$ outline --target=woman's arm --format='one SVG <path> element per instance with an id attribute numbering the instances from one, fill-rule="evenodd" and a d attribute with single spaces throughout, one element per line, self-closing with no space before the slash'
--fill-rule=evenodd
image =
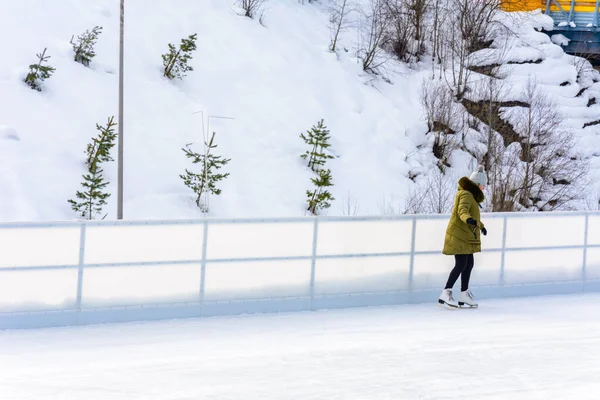
<path id="1" fill-rule="evenodd" d="M 468 219 L 473 218 L 469 212 L 471 204 L 469 197 L 473 196 L 464 191 L 459 194 L 458 205 L 457 209 L 458 211 L 458 215 L 461 220 L 466 223 Z"/>

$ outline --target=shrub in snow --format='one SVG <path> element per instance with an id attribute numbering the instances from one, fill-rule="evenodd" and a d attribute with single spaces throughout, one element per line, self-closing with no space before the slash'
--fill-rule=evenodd
<path id="1" fill-rule="evenodd" d="M 82 184 L 83 190 L 76 193 L 77 201 L 73 200 L 68 200 L 73 210 L 79 214 L 82 218 L 90 220 L 102 212 L 102 207 L 107 204 L 106 200 L 111 194 L 103 192 L 104 188 L 109 184 L 104 179 L 103 170 L 101 166 L 104 162 L 114 161 L 109 152 L 114 146 L 117 135 L 114 131 L 115 126 L 114 117 L 110 117 L 105 127 L 96 124 L 96 128 L 99 132 L 98 136 L 92 139 L 92 142 L 87 145 L 86 152 L 87 156 L 86 165 L 88 170 L 87 174 L 83 175 L 83 180 Z"/>
<path id="2" fill-rule="evenodd" d="M 25 78 L 24 82 L 34 90 L 42 91 L 41 85 L 43 81 L 51 77 L 55 70 L 52 66 L 42 65 L 47 62 L 50 57 L 45 55 L 47 49 L 45 48 L 41 54 L 37 54 L 38 60 L 39 60 L 37 64 L 33 64 L 29 66 L 29 72 Z"/>
<path id="3" fill-rule="evenodd" d="M 385 6 L 385 0 L 370 0 L 366 10 L 361 8 L 361 16 L 362 22 L 360 23 L 361 29 L 360 35 L 361 37 L 358 49 L 358 56 L 362 61 L 362 66 L 364 71 L 376 72 L 388 59 L 383 53 L 389 39 L 387 33 L 389 29 L 391 21 L 389 14 Z"/>
<path id="4" fill-rule="evenodd" d="M 420 98 L 428 125 L 428 134 L 433 134 L 433 140 L 432 149 L 433 153 L 438 160 L 438 165 L 442 170 L 445 166 L 449 166 L 449 160 L 453 151 L 459 147 L 460 143 L 460 139 L 453 128 L 460 124 L 464 120 L 465 110 L 458 104 L 454 100 L 453 93 L 446 83 L 426 78 L 423 82 Z"/>
<path id="5" fill-rule="evenodd" d="M 200 174 L 192 172 L 187 169 L 185 175 L 179 175 L 183 180 L 185 185 L 191 189 L 196 195 L 196 203 L 203 213 L 209 212 L 207 197 L 209 193 L 217 195 L 221 194 L 221 189 L 216 188 L 216 184 L 229 176 L 229 172 L 224 174 L 216 172 L 227 164 L 232 159 L 226 159 L 221 156 L 216 156 L 210 152 L 218 146 L 214 143 L 215 133 L 214 131 L 209 142 L 205 143 L 206 149 L 205 154 L 200 154 L 190 150 L 188 145 L 183 150 L 187 158 L 192 159 L 192 163 L 202 165 Z"/>
<path id="6" fill-rule="evenodd" d="M 401 60 L 406 62 L 411 61 L 414 57 L 418 58 L 425 53 L 425 42 L 428 32 L 426 32 L 426 20 L 429 16 L 431 5 L 431 0 L 384 0 L 385 8 L 391 21 L 388 36 L 390 37 L 386 41 L 389 50 L 393 53 Z"/>
<path id="7" fill-rule="evenodd" d="M 326 188 L 333 186 L 331 179 L 331 171 L 325 168 L 326 161 L 334 157 L 326 153 L 327 149 L 331 146 L 329 142 L 329 131 L 325 125 L 322 118 L 316 125 L 306 132 L 306 134 L 302 133 L 300 136 L 311 148 L 301 155 L 301 158 L 308 161 L 308 167 L 317 174 L 317 178 L 311 178 L 313 185 L 313 189 L 306 192 L 307 196 L 308 209 L 313 215 L 317 215 L 319 210 L 329 208 L 332 200 L 336 200 Z"/>
<path id="8" fill-rule="evenodd" d="M 355 216 L 359 214 L 360 207 L 357 199 L 352 193 L 348 192 L 344 198 L 341 201 L 340 209 L 341 215 L 348 216 Z"/>
<path id="9" fill-rule="evenodd" d="M 589 165 L 576 151 L 576 140 L 572 132 L 565 123 L 564 117 L 560 112 L 558 107 L 546 94 L 542 92 L 534 81 L 530 79 L 523 94 L 529 107 L 518 108 L 514 120 L 515 129 L 522 138 L 518 159 L 506 159 L 508 165 L 514 175 L 510 178 L 515 184 L 511 193 L 514 200 L 519 204 L 519 208 L 547 211 L 569 208 L 572 202 L 583 198 Z"/>
<path id="10" fill-rule="evenodd" d="M 456 193 L 457 177 L 449 176 L 436 167 L 428 173 L 423 181 L 418 183 L 410 190 L 405 202 L 405 207 L 404 214 L 438 214 L 449 213 L 453 206 L 453 199 Z"/>
<path id="11" fill-rule="evenodd" d="M 502 115 L 514 128 L 514 133 L 508 136 L 502 128 L 497 126 L 489 131 L 487 149 L 484 159 L 488 169 L 489 206 L 496 212 L 529 211 L 549 211 L 570 209 L 573 203 L 585 197 L 589 164 L 577 151 L 576 140 L 558 107 L 537 85 L 534 81 L 530 79 L 522 94 L 523 104 L 503 109 Z"/>
<path id="12" fill-rule="evenodd" d="M 340 34 L 346 27 L 346 20 L 351 11 L 350 0 L 332 0 L 329 9 L 329 24 L 331 36 L 331 40 L 329 48 L 330 52 L 336 52 L 338 42 Z"/>
<path id="13" fill-rule="evenodd" d="M 257 15 L 263 6 L 266 0 L 239 0 L 239 4 L 243 10 L 246 17 L 253 18 Z"/>
<path id="14" fill-rule="evenodd" d="M 186 72 L 193 71 L 193 67 L 187 64 L 192 58 L 191 53 L 196 50 L 197 46 L 196 45 L 197 34 L 193 34 L 186 39 L 182 39 L 178 50 L 174 45 L 168 43 L 169 52 L 162 55 L 164 70 L 164 76 L 170 79 L 176 78 L 181 79 L 186 76 Z"/>
<path id="15" fill-rule="evenodd" d="M 94 48 L 97 41 L 98 37 L 102 30 L 102 27 L 96 25 L 91 31 L 87 30 L 81 35 L 77 36 L 77 42 L 73 42 L 73 36 L 70 42 L 72 44 L 75 55 L 74 56 L 74 60 L 79 63 L 85 66 L 89 66 L 92 60 L 96 55 Z"/>

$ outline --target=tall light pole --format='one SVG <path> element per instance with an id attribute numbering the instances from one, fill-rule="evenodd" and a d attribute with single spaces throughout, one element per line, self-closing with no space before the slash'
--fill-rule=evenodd
<path id="1" fill-rule="evenodd" d="M 119 65 L 119 99 L 118 122 L 118 190 L 117 219 L 123 219 L 123 107 L 123 95 L 124 73 L 124 0 L 120 0 L 120 42 Z"/>

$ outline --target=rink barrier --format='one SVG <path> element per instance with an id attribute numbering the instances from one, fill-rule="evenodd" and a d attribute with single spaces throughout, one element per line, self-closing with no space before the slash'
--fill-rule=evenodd
<path id="1" fill-rule="evenodd" d="M 0 329 L 44 327 L 272 312 L 298 311 L 435 302 L 453 264 L 453 258 L 440 255 L 448 215 L 404 215 L 379 217 L 309 217 L 289 218 L 120 221 L 87 221 L 40 223 L 0 223 L 0 262 Z M 590 271 L 589 250 L 600 250 L 600 229 L 590 243 L 590 218 L 600 218 L 600 213 L 570 213 L 505 213 L 483 214 L 482 219 L 487 226 L 493 226 L 488 237 L 484 237 L 482 257 L 499 253 L 498 271 L 485 271 L 494 262 L 477 258 L 472 282 L 476 296 L 481 299 L 600 291 L 600 251 Z M 139 259 L 128 262 L 127 257 L 109 262 L 85 262 L 93 242 L 88 233 L 127 227 L 145 229 L 159 228 L 172 247 L 185 237 L 168 237 L 168 230 L 177 227 L 198 227 L 203 239 L 179 250 L 199 253 L 197 258 L 144 259 L 144 251 L 152 251 L 151 247 L 140 250 Z M 251 225 L 258 230 L 253 238 L 266 234 L 265 240 L 278 240 L 267 233 L 273 225 L 293 229 L 306 224 L 306 233 L 295 238 L 306 245 L 303 250 L 292 250 L 291 254 L 239 256 L 238 250 L 251 236 L 233 239 L 225 255 L 209 257 L 215 245 L 211 241 L 211 227 L 230 225 L 229 232 L 235 234 L 233 226 Z M 78 231 L 75 239 L 70 242 L 77 251 L 74 263 L 44 263 L 20 265 L 25 250 L 41 251 L 26 234 L 10 246 L 11 232 L 21 231 L 58 233 L 67 229 Z M 566 226 L 554 226 L 551 231 L 525 232 L 536 237 L 550 235 L 545 245 L 508 246 L 510 224 L 517 224 L 515 233 L 520 233 L 518 222 L 528 218 L 535 221 L 563 220 Z M 165 295 L 163 290 L 172 288 L 158 277 L 151 282 L 162 295 L 153 295 L 152 290 L 137 297 L 128 294 L 149 271 L 151 266 L 168 278 L 181 273 L 181 268 L 193 268 L 187 273 L 199 274 L 195 290 L 189 284 L 189 279 L 182 275 L 176 283 L 187 288 Z M 507 254 L 546 252 L 555 254 L 551 261 L 556 264 L 549 272 L 546 266 L 511 268 L 507 279 Z M 294 262 L 305 263 L 306 277 L 293 284 L 267 286 L 270 276 L 290 266 Z M 388 245 L 388 251 L 378 251 L 377 230 L 387 228 L 376 223 L 386 223 L 392 232 L 394 223 L 405 223 L 404 229 Z M 95 271 L 110 271 L 118 277 L 120 270 L 130 274 L 131 283 L 119 288 L 120 279 L 113 277 L 88 277 Z M 212 287 L 211 277 L 220 267 L 237 266 L 238 274 L 217 278 L 217 287 Z M 323 239 L 321 229 L 337 222 L 345 225 L 334 238 Z M 73 288 L 50 293 L 62 274 L 69 274 L 67 281 L 73 280 Z M 107 291 L 89 295 L 91 299 L 88 303 L 85 285 L 99 283 Z M 331 270 L 336 278 L 324 279 L 319 276 L 327 261 L 336 263 Z M 329 245 L 351 251 L 321 254 L 318 248 L 328 241 Z M 257 263 L 277 263 L 277 268 L 265 273 Z M 420 225 L 430 230 L 422 243 L 417 238 Z M 275 253 L 278 246 L 290 245 L 284 237 L 280 243 L 267 243 Z M 430 257 L 434 266 L 416 264 L 423 257 Z M 581 251 L 581 260 L 570 266 L 574 253 Z M 59 258 L 71 257 L 64 249 L 52 255 Z M 496 238 L 496 246 L 488 247 L 485 242 L 491 237 Z M 361 224 L 365 226 L 346 237 L 348 230 Z M 569 222 L 574 225 L 582 224 L 581 232 L 568 227 Z M 345 280 L 345 268 L 356 275 Z M 356 244 L 360 246 L 373 251 L 355 251 Z M 219 278 L 222 286 L 235 288 L 219 291 Z M 111 252 L 119 250 L 118 246 L 104 250 Z M 484 283 L 477 284 L 479 272 Z M 66 244 L 59 239 L 54 247 Z M 123 245 L 124 254 L 132 248 Z M 530 264 L 537 258 L 529 254 Z M 435 220 L 434 228 L 425 226 Z M 242 286 L 246 280 L 255 285 Z M 405 274 L 401 266 L 407 262 Z M 212 237 L 224 234 L 217 231 Z M 348 267 L 353 261 L 360 264 Z M 48 273 L 57 275 L 48 279 Z M 581 241 L 572 239 L 581 236 Z"/>

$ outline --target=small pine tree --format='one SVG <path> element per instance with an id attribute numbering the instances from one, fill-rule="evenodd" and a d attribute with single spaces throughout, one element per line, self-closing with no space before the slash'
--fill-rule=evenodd
<path id="1" fill-rule="evenodd" d="M 89 66 L 92 60 L 96 55 L 94 48 L 97 41 L 98 37 L 101 32 L 103 28 L 99 26 L 95 26 L 91 31 L 87 30 L 81 35 L 77 36 L 77 43 L 73 43 L 73 36 L 70 42 L 72 44 L 75 55 L 73 60 L 85 66 Z"/>
<path id="2" fill-rule="evenodd" d="M 216 187 L 216 183 L 228 177 L 230 173 L 215 173 L 232 159 L 225 159 L 220 156 L 216 156 L 210 152 L 218 146 L 214 143 L 215 133 L 214 131 L 209 142 L 204 144 L 207 146 L 206 155 L 196 153 L 189 149 L 189 145 L 182 149 L 188 158 L 192 159 L 192 163 L 202 165 L 202 169 L 200 174 L 194 173 L 186 169 L 185 175 L 179 175 L 183 180 L 185 185 L 189 187 L 196 195 L 196 203 L 203 213 L 207 213 L 209 211 L 206 199 L 208 193 L 220 195 L 222 190 Z M 202 204 L 202 195 L 205 194 L 204 201 Z"/>
<path id="3" fill-rule="evenodd" d="M 321 169 L 317 171 L 318 176 L 315 178 L 310 178 L 314 185 L 313 191 L 307 190 L 307 200 L 308 206 L 307 210 L 311 212 L 313 215 L 317 215 L 319 210 L 321 210 L 331 207 L 331 202 L 336 200 L 326 188 L 333 186 L 331 179 L 331 170 Z"/>
<path id="4" fill-rule="evenodd" d="M 86 150 L 87 157 L 86 164 L 88 169 L 88 173 L 84 175 L 82 185 L 84 191 L 77 191 L 76 196 L 79 202 L 72 200 L 68 200 L 73 210 L 81 215 L 82 218 L 92 220 L 94 217 L 102 212 L 102 207 L 107 204 L 106 199 L 110 197 L 110 193 L 104 193 L 103 190 L 109 183 L 104 181 L 103 170 L 100 165 L 105 162 L 113 161 L 110 151 L 114 146 L 117 135 L 114 130 L 115 126 L 114 117 L 110 117 L 106 126 L 101 126 L 96 123 L 96 128 L 99 132 L 98 136 L 92 139 L 91 143 L 87 145 Z"/>
<path id="5" fill-rule="evenodd" d="M 311 148 L 300 157 L 306 160 L 308 159 L 308 167 L 316 172 L 326 163 L 327 159 L 331 159 L 334 157 L 324 152 L 330 147 L 329 140 L 330 138 L 329 131 L 325 125 L 323 118 L 319 122 L 304 134 L 303 132 L 300 136 Z"/>
<path id="6" fill-rule="evenodd" d="M 164 76 L 170 79 L 176 78 L 181 79 L 186 76 L 185 72 L 193 71 L 193 67 L 187 64 L 192 58 L 191 53 L 196 50 L 197 46 L 196 45 L 197 34 L 193 34 L 186 39 L 182 39 L 179 49 L 177 50 L 174 45 L 169 43 L 169 53 L 162 55 L 164 68 Z"/>
<path id="7" fill-rule="evenodd" d="M 45 48 L 41 54 L 35 54 L 38 58 L 39 62 L 37 64 L 33 64 L 29 66 L 29 72 L 24 80 L 24 82 L 34 90 L 41 92 L 42 91 L 41 84 L 43 81 L 51 77 L 55 70 L 55 68 L 45 65 L 41 65 L 46 62 L 47 62 L 50 57 L 45 55 L 47 49 Z"/>
<path id="8" fill-rule="evenodd" d="M 318 211 L 330 207 L 332 201 L 335 200 L 327 188 L 333 186 L 331 179 L 331 170 L 324 168 L 328 159 L 334 158 L 331 154 L 326 154 L 326 150 L 331 146 L 329 142 L 330 138 L 329 131 L 325 125 L 323 118 L 305 134 L 303 132 L 300 136 L 311 148 L 301 155 L 301 159 L 308 160 L 308 167 L 317 174 L 317 178 L 310 178 L 314 186 L 313 190 L 307 190 L 307 197 L 308 209 L 313 215 L 317 215 Z"/>

